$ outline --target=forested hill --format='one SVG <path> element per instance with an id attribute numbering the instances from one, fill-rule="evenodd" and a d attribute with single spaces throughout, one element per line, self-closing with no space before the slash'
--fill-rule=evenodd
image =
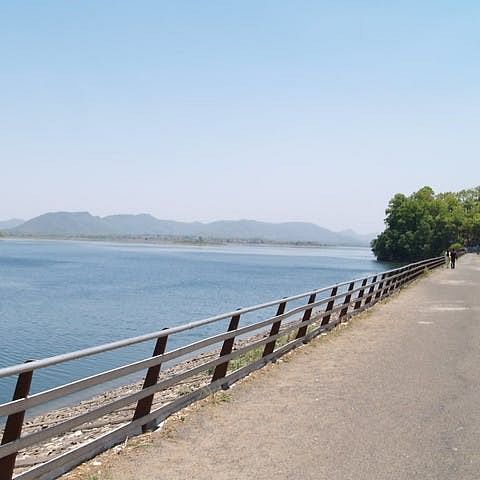
<path id="1" fill-rule="evenodd" d="M 332 245 L 368 245 L 374 236 L 360 235 L 352 231 L 335 232 L 312 223 L 300 222 L 272 223 L 250 220 L 228 221 L 218 221 L 209 223 L 193 222 L 182 222 L 158 219 L 149 214 L 131 215 L 114 215 L 103 217 L 94 216 L 87 212 L 51 212 L 36 217 L 10 230 L 10 234 L 39 236 L 135 236 L 150 235 L 172 237 L 200 237 L 204 239 L 233 240 L 262 240 L 276 242 L 308 242 Z"/>
<path id="2" fill-rule="evenodd" d="M 458 248 L 462 246 L 475 246 L 480 244 L 480 187 L 455 192 L 437 193 L 427 186 L 408 196 L 398 193 L 390 201 L 386 210 L 385 229 L 372 243 L 372 249 L 378 260 L 393 261 L 414 261 L 442 254 L 446 249 L 454 246 Z"/>

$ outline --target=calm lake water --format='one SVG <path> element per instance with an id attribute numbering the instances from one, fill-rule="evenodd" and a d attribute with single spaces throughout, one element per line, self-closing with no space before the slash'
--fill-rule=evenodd
<path id="1" fill-rule="evenodd" d="M 158 330 L 255 304 L 306 291 L 388 269 L 389 265 L 378 263 L 367 248 L 314 248 L 231 246 L 225 247 L 184 247 L 61 241 L 0 240 L 0 367 L 20 363 L 28 359 L 37 359 Z M 150 355 L 154 344 L 132 347 L 128 351 L 116 352 L 35 372 L 32 391 L 37 391 L 139 358 L 139 354 Z M 14 380 L 0 380 L 0 402 L 10 399 Z M 195 333 L 189 331 L 184 340 L 193 342 Z"/>

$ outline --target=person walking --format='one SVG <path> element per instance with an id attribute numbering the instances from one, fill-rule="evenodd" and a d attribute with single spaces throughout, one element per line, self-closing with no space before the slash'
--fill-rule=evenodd
<path id="1" fill-rule="evenodd" d="M 449 251 L 450 250 L 446 249 L 445 254 L 445 268 L 449 268 L 450 264 L 450 260 Z"/>
<path id="2" fill-rule="evenodd" d="M 457 258 L 457 254 L 455 249 L 452 249 L 450 253 L 450 258 L 451 268 L 454 269 L 455 269 L 456 260 Z"/>

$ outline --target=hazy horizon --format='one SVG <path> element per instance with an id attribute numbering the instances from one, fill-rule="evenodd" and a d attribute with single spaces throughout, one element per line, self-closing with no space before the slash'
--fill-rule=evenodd
<path id="1" fill-rule="evenodd" d="M 0 132 L 1 193 L 0 217 L 29 219 L 50 211 L 88 211 L 95 215 L 150 213 L 158 218 L 189 222 L 246 219 L 270 222 L 305 221 L 336 231 L 351 229 L 363 234 L 381 231 L 388 201 L 396 192 L 410 193 L 428 184 L 437 192 L 474 187 L 480 177 L 478 130 L 480 107 L 480 63 L 478 59 L 480 4 L 470 1 L 410 1 L 381 5 L 376 2 L 248 1 L 236 3 L 218 1 L 166 3 L 150 0 L 107 2 L 26 1 L 0 4 L 0 52 L 2 56 Z"/>

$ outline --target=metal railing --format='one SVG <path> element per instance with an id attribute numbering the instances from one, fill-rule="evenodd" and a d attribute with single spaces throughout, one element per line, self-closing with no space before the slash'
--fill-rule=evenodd
<path id="1" fill-rule="evenodd" d="M 6 418 L 0 450 L 0 480 L 12 480 L 53 479 L 88 459 L 133 435 L 138 434 L 188 405 L 220 389 L 228 386 L 301 344 L 345 321 L 349 316 L 371 306 L 421 275 L 424 271 L 444 265 L 444 257 L 437 257 L 373 275 L 242 309 L 144 335 L 0 369 L 0 378 L 16 376 L 17 380 L 12 400 L 0 405 L 0 418 Z M 25 415 L 28 410 L 105 383 L 147 369 L 141 390 L 126 395 L 45 428 L 22 435 Z M 37 370 L 145 342 L 156 340 L 153 356 L 37 393 L 29 395 L 33 375 Z M 14 471 L 18 452 L 67 433 L 80 426 L 130 405 L 136 405 L 131 420 L 98 437 L 15 476 Z M 152 409 L 154 395 L 202 372 L 210 375 L 208 383 L 174 399 L 156 409 Z M 167 340 L 181 333 L 217 323 L 229 319 L 227 331 L 202 338 L 192 343 L 167 351 Z M 174 370 L 165 378 L 159 379 L 160 367 L 168 362 L 178 363 L 221 343 L 219 354 L 198 365 L 180 372 Z M 276 313 L 252 324 L 240 326 L 240 320 L 252 312 L 262 313 L 276 307 Z M 228 368 L 232 360 L 246 357 L 253 351 L 258 354 L 250 362 L 233 370 Z M 236 340 L 254 335 L 249 343 L 242 342 L 234 349 Z"/>

